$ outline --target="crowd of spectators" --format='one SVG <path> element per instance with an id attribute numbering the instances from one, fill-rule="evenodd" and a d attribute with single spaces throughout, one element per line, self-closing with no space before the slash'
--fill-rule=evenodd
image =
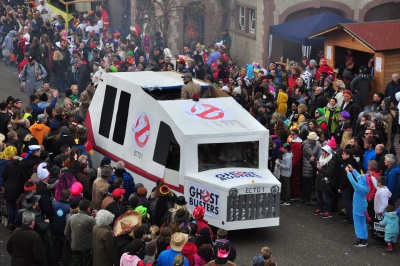
<path id="1" fill-rule="evenodd" d="M 399 181 L 400 171 L 395 155 L 394 140 L 399 124 L 398 105 L 400 98 L 399 74 L 394 73 L 383 94 L 378 92 L 369 99 L 373 74 L 373 58 L 367 62 L 361 62 L 349 52 L 344 56 L 347 62 L 336 74 L 321 52 L 316 60 L 305 57 L 299 62 L 272 62 L 265 69 L 255 62 L 240 68 L 230 56 L 231 40 L 227 30 L 221 31 L 221 38 L 213 45 L 206 47 L 199 43 L 185 46 L 179 56 L 174 57 L 158 31 L 152 37 L 152 48 L 147 56 L 142 44 L 141 25 L 133 25 L 127 34 L 108 26 L 108 12 L 103 5 L 88 13 L 77 13 L 69 24 L 67 32 L 64 19 L 59 14 L 52 14 L 45 1 L 31 2 L 25 7 L 13 0 L 14 5 L 0 5 L 2 57 L 5 65 L 18 66 L 21 91 L 26 92 L 30 103 L 23 106 L 23 100 L 10 97 L 0 104 L 0 131 L 1 135 L 0 186 L 3 192 L 2 221 L 13 233 L 8 243 L 8 249 L 14 261 L 71 265 L 109 265 L 123 263 L 137 265 L 235 265 L 236 250 L 227 239 L 227 231 L 219 229 L 214 236 L 204 217 L 204 209 L 197 207 L 192 214 L 187 211 L 185 197 L 176 197 L 161 178 L 150 194 L 141 184 L 136 184 L 122 161 L 111 167 L 111 158 L 104 157 L 100 165 L 93 165 L 91 158 L 93 152 L 87 129 L 83 125 L 87 110 L 103 74 L 109 72 L 160 71 L 179 71 L 188 79 L 201 79 L 233 98 L 270 132 L 269 168 L 282 183 L 281 206 L 287 206 L 295 201 L 317 207 L 311 214 L 324 218 L 331 218 L 334 212 L 341 214 L 345 223 L 354 224 L 357 238 L 356 247 L 367 247 L 367 222 L 376 234 L 375 221 L 387 226 L 385 238 L 390 252 L 397 239 L 398 225 L 387 221 L 398 215 L 394 211 L 400 189 Z M 265 247 L 253 260 L 253 265 L 273 265 L 270 249 Z M 19 250 L 18 242 L 25 237 L 34 244 L 40 240 L 44 253 L 37 249 L 24 253 Z M 63 97 L 63 105 L 57 106 L 57 97 Z M 182 93 L 182 98 L 193 98 L 191 93 Z"/>

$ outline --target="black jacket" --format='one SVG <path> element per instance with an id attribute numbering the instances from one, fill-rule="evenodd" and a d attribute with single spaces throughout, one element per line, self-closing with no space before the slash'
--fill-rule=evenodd
<path id="1" fill-rule="evenodd" d="M 39 201 L 39 205 L 41 210 L 43 214 L 45 214 L 47 219 L 50 219 L 51 223 L 53 221 L 52 202 L 51 203 L 50 192 L 48 188 L 47 189 L 47 184 L 41 181 L 37 182 L 36 195 L 40 195 L 41 197 Z"/>
<path id="2" fill-rule="evenodd" d="M 18 176 L 23 184 L 29 179 L 30 179 L 33 173 L 33 168 L 36 164 L 40 164 L 42 162 L 41 161 L 40 157 L 32 154 L 31 153 L 28 157 L 23 159 L 20 163 L 20 167 Z"/>
<path id="3" fill-rule="evenodd" d="M 315 110 L 319 108 L 323 108 L 327 106 L 328 100 L 328 95 L 323 92 L 317 95 L 315 95 L 315 97 L 314 104 L 312 112 L 309 113 L 313 116 L 314 116 Z"/>
<path id="4" fill-rule="evenodd" d="M 340 166 L 340 172 L 339 185 L 339 189 L 349 189 L 353 190 L 353 187 L 350 182 L 347 176 L 347 172 L 345 170 L 346 166 L 350 165 L 348 164 L 352 165 L 352 167 L 358 171 L 360 170 L 357 162 L 353 157 L 349 157 L 348 159 L 342 161 L 342 163 Z M 338 169 L 338 166 L 336 166 L 336 169 Z"/>
<path id="5" fill-rule="evenodd" d="M 10 116 L 6 113 L 0 113 L 0 133 L 1 133 L 5 136 L 7 136 L 8 131 L 7 127 L 8 123 L 10 120 Z"/>
<path id="6" fill-rule="evenodd" d="M 355 132 L 357 119 L 359 114 L 361 111 L 361 107 L 352 100 L 351 100 L 348 105 L 344 108 L 345 102 L 343 102 L 341 107 L 340 111 L 347 111 L 350 115 L 350 124 L 351 122 L 353 132 Z"/>
<path id="7" fill-rule="evenodd" d="M 376 157 L 376 161 L 378 162 L 378 166 L 379 170 L 383 171 L 382 172 L 382 173 L 386 173 L 385 172 L 387 168 L 387 167 L 384 162 L 385 157 L 388 153 L 385 149 L 381 154 L 377 154 Z"/>
<path id="8" fill-rule="evenodd" d="M 9 201 L 16 202 L 19 197 L 24 191 L 24 183 L 22 179 L 18 178 L 18 174 L 19 170 L 20 162 L 19 160 L 14 160 L 9 162 L 4 171 L 3 174 L 3 178 L 5 182 L 4 193 L 4 198 Z"/>
<path id="9" fill-rule="evenodd" d="M 63 145 L 67 145 L 71 148 L 76 145 L 75 141 L 74 140 L 71 136 L 67 135 L 63 135 L 65 136 L 60 136 L 62 137 L 58 140 L 55 140 L 54 147 L 54 154 L 55 156 L 59 154 L 60 154 L 60 149 Z"/>

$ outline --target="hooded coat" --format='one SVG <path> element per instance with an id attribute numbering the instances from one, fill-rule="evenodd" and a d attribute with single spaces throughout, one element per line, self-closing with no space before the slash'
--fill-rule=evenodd
<path id="1" fill-rule="evenodd" d="M 292 173 L 292 160 L 293 156 L 292 152 L 287 152 L 289 153 L 284 153 L 282 157 L 282 161 L 280 166 L 281 170 L 281 176 L 288 177 L 290 177 Z"/>
<path id="2" fill-rule="evenodd" d="M 388 242 L 395 242 L 399 233 L 399 219 L 397 214 L 394 210 L 394 212 L 387 212 L 384 217 L 384 220 L 379 222 L 380 224 L 381 225 L 385 226 L 385 241 Z"/>
<path id="3" fill-rule="evenodd" d="M 360 216 L 365 216 L 365 212 L 367 209 L 368 203 L 366 197 L 369 191 L 370 190 L 368 186 L 366 177 L 364 175 L 360 175 L 357 171 L 358 170 L 353 170 L 352 174 L 351 172 L 347 173 L 348 178 L 354 189 L 353 202 L 353 214 Z"/>
<path id="4" fill-rule="evenodd" d="M 399 179 L 400 173 L 400 166 L 396 165 L 393 165 L 385 171 L 386 186 L 391 191 L 392 195 L 389 200 L 389 204 L 395 206 L 395 202 L 396 203 L 400 193 Z"/>
<path id="5" fill-rule="evenodd" d="M 44 136 L 50 132 L 50 128 L 44 124 L 42 123 L 34 123 L 29 129 L 31 133 L 38 141 L 39 145 L 42 145 L 44 138 Z"/>
<path id="6" fill-rule="evenodd" d="M 366 106 L 366 101 L 368 96 L 368 92 L 370 87 L 370 83 L 372 79 L 371 75 L 365 74 L 359 74 L 359 75 L 355 77 L 352 81 L 350 85 L 352 93 L 354 94 L 354 101 L 363 108 L 364 107 Z"/>

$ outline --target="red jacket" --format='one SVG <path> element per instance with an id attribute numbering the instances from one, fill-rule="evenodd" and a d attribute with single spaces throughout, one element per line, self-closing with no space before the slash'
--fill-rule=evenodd
<path id="1" fill-rule="evenodd" d="M 24 58 L 23 61 L 20 62 L 18 66 L 18 74 L 20 74 L 25 66 L 27 63 L 28 65 L 28 59 L 26 58 Z"/>
<path id="2" fill-rule="evenodd" d="M 316 78 L 314 78 L 318 81 L 320 79 L 320 75 L 324 72 L 326 72 L 328 76 L 332 76 L 332 80 L 336 79 L 335 78 L 334 76 L 334 72 L 333 68 L 328 65 L 321 65 L 317 70 L 316 74 Z"/>
<path id="3" fill-rule="evenodd" d="M 213 234 L 212 230 L 208 224 L 208 222 L 202 218 L 198 219 L 196 219 L 196 223 L 198 226 L 198 228 L 196 232 L 196 235 L 199 235 L 201 229 L 206 227 L 209 228 L 210 232 L 210 237 L 213 238 Z"/>
<path id="4" fill-rule="evenodd" d="M 372 170 L 370 174 L 371 175 L 366 175 L 367 181 L 368 187 L 369 185 L 370 190 L 366 197 L 367 199 L 367 201 L 373 201 L 377 190 L 372 181 L 372 178 L 377 178 L 381 176 L 382 175 L 382 171 L 380 170 Z"/>

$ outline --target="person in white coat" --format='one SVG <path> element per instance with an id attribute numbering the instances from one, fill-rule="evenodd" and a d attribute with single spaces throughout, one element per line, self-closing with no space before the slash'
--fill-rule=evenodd
<path id="1" fill-rule="evenodd" d="M 38 7 L 37 5 L 37 10 L 39 11 L 41 15 L 43 20 L 47 20 L 46 19 L 51 21 L 52 16 L 51 15 L 51 10 L 49 6 L 47 4 L 46 6 L 46 1 L 42 0 L 40 0 L 39 3 Z"/>

